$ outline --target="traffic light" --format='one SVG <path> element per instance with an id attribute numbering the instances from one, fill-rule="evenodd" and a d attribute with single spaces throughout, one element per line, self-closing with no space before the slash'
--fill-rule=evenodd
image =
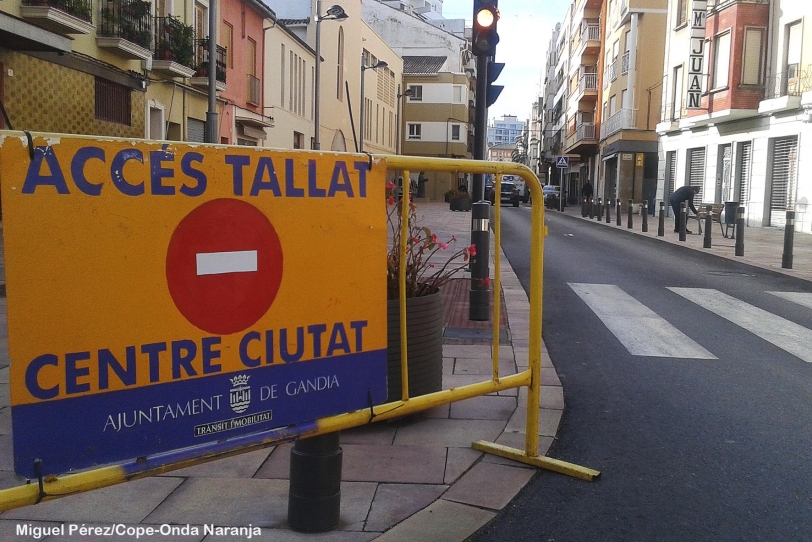
<path id="1" fill-rule="evenodd" d="M 500 85 L 493 85 L 493 83 L 499 76 L 506 63 L 497 63 L 489 60 L 487 67 L 487 78 L 486 101 L 486 106 L 489 107 L 495 103 L 504 87 Z"/>
<path id="2" fill-rule="evenodd" d="M 499 0 L 474 0 L 474 11 L 473 24 L 472 45 L 474 56 L 494 56 L 499 37 L 497 33 L 497 23 L 499 19 L 499 12 L 497 6 Z"/>

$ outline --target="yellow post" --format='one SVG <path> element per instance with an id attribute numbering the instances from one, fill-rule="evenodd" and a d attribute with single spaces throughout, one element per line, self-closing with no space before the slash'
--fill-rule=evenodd
<path id="1" fill-rule="evenodd" d="M 493 367 L 492 372 L 494 381 L 499 382 L 499 346 L 500 342 L 501 282 L 500 246 L 501 240 L 501 193 L 502 173 L 497 173 L 494 185 L 493 194 L 495 206 L 493 227 L 494 231 L 494 283 L 493 287 L 494 297 L 493 311 L 492 358 Z"/>
<path id="2" fill-rule="evenodd" d="M 401 197 L 400 263 L 399 268 L 399 302 L 400 322 L 401 376 L 401 399 L 406 402 L 409 398 L 408 367 L 407 358 L 407 332 L 406 309 L 406 281 L 407 253 L 409 230 L 410 195 L 404 186 L 402 190 Z M 403 170 L 404 184 L 410 179 L 410 170 Z"/>

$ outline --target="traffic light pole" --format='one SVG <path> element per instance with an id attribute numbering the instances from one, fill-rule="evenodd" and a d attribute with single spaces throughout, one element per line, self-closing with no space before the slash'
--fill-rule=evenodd
<path id="1" fill-rule="evenodd" d="M 489 233 L 487 225 L 490 212 L 490 204 L 484 200 L 484 174 L 473 174 L 472 194 L 475 204 L 476 213 L 472 213 L 472 229 L 471 240 L 475 247 L 476 254 L 471 258 L 471 289 L 469 295 L 469 320 L 487 321 L 489 317 L 489 286 L 487 282 L 489 271 Z M 488 109 L 486 101 L 486 97 L 488 82 L 487 72 L 488 68 L 488 57 L 484 55 L 476 56 L 477 61 L 476 102 L 474 129 L 474 143 L 473 156 L 475 160 L 482 160 L 486 159 L 487 127 L 487 119 Z M 498 193 L 493 196 L 498 197 Z"/>

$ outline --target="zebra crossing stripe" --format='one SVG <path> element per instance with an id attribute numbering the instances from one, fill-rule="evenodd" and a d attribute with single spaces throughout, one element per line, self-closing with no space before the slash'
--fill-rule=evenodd
<path id="1" fill-rule="evenodd" d="M 807 362 L 812 363 L 812 330 L 806 328 L 788 320 L 713 289 L 685 288 L 672 288 L 670 290 L 700 306 L 722 317 L 795 356 Z"/>
<path id="2" fill-rule="evenodd" d="M 697 359 L 717 359 L 715 356 L 647 307 L 615 285 L 601 284 L 568 283 L 574 292 L 582 299 L 629 352 L 633 356 L 667 357 Z"/>
<path id="3" fill-rule="evenodd" d="M 812 293 L 790 292 L 768 292 L 768 293 L 806 307 L 812 309 Z"/>

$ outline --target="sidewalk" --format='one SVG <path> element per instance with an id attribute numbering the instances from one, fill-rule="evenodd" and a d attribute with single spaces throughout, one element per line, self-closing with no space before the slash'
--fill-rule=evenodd
<path id="1" fill-rule="evenodd" d="M 259 540 L 296 541 L 316 539 L 327 541 L 462 541 L 484 525 L 513 499 L 537 471 L 522 464 L 477 452 L 470 447 L 474 440 L 487 440 L 522 449 L 524 444 L 526 394 L 515 389 L 439 407 L 405 418 L 342 431 L 343 465 L 341 522 L 333 532 L 310 536 L 290 531 L 286 524 L 290 443 L 158 476 L 6 512 L 0 515 L 0 540 L 16 540 L 16 525 L 56 526 L 63 524 L 154 526 L 165 524 L 199 526 L 198 536 L 159 536 L 139 538 L 148 541 L 246 540 L 246 536 L 204 536 L 201 525 L 261 527 Z M 457 287 L 444 299 L 456 334 L 444 338 L 444 388 L 488 380 L 492 368 L 490 340 L 461 338 L 460 328 L 482 329 L 483 323 L 467 321 L 467 288 Z M 502 301 L 507 313 L 502 321 L 504 339 L 499 350 L 500 375 L 512 374 L 527 367 L 529 336 L 529 300 L 505 257 L 501 258 Z M 0 488 L 21 484 L 12 474 L 12 458 L 5 298 L 1 298 L 0 311 Z M 564 405 L 561 384 L 544 349 L 539 433 L 541 454 L 546 453 L 556 433 Z M 445 203 L 420 203 L 418 213 L 443 241 L 455 234 L 458 248 L 470 244 L 471 212 L 451 212 Z M 45 537 L 48 542 L 82 539 L 65 535 Z M 98 541 L 136 539 L 126 536 L 92 537 Z"/>
<path id="2" fill-rule="evenodd" d="M 616 214 L 612 209 L 610 223 L 606 224 L 606 217 L 599 221 L 596 215 L 593 219 L 581 217 L 581 205 L 565 207 L 564 214 L 583 220 L 591 221 L 609 227 L 679 245 L 725 258 L 806 280 L 812 281 L 812 235 L 795 231 L 794 236 L 792 269 L 781 269 L 784 243 L 784 229 L 772 227 L 744 227 L 744 256 L 735 256 L 735 238 L 724 238 L 719 223 L 711 223 L 711 249 L 703 248 L 704 234 L 700 235 L 696 220 L 688 220 L 688 228 L 694 233 L 686 235 L 686 242 L 679 241 L 679 234 L 674 232 L 674 219 L 665 217 L 664 237 L 658 237 L 658 217 L 648 215 L 648 232 L 642 232 L 642 217 L 638 214 L 633 216 L 632 230 L 627 228 L 627 215 L 621 215 L 621 226 L 616 226 Z M 547 211 L 554 214 L 559 211 Z"/>

